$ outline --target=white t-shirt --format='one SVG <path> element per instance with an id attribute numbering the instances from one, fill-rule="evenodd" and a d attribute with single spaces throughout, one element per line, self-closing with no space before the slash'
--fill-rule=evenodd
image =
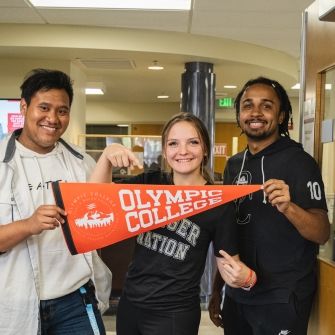
<path id="1" fill-rule="evenodd" d="M 40 299 L 45 300 L 57 298 L 65 295 L 74 291 L 87 282 L 91 276 L 91 272 L 90 268 L 82 254 L 75 255 L 71 255 L 67 247 L 61 228 L 60 227 L 53 230 L 46 230 L 37 236 L 39 250 L 40 290 Z M 17 150 L 19 152 L 29 185 L 28 185 L 35 209 L 44 204 L 55 204 L 51 183 L 55 181 L 68 181 L 70 178 L 65 162 L 61 147 L 56 144 L 55 148 L 49 153 L 45 154 L 39 154 L 28 149 L 16 141 Z"/>

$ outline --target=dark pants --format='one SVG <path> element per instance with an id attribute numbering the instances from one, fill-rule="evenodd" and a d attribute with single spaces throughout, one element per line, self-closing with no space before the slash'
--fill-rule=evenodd
<path id="1" fill-rule="evenodd" d="M 197 335 L 201 316 L 200 306 L 197 306 L 191 310 L 179 312 L 170 312 L 144 309 L 136 307 L 123 296 L 122 296 L 118 305 L 116 325 L 117 335 Z"/>
<path id="2" fill-rule="evenodd" d="M 229 296 L 225 296 L 222 314 L 225 335 L 267 335 L 271 334 L 276 335 L 306 335 L 311 308 L 314 296 L 309 296 L 302 300 L 298 300 L 295 294 L 292 294 L 288 303 L 280 303 L 261 305 L 252 305 L 240 304 L 233 301 Z"/>
<path id="3" fill-rule="evenodd" d="M 97 307 L 97 303 L 92 285 L 84 285 L 87 293 L 84 297 L 78 290 L 65 296 L 56 299 L 44 300 L 40 302 L 40 314 L 42 335 L 95 335 L 91 325 L 86 308 L 85 302 L 87 303 L 91 303 L 93 307 L 93 312 L 99 329 L 100 335 L 105 335 L 105 330 L 100 312 Z"/>

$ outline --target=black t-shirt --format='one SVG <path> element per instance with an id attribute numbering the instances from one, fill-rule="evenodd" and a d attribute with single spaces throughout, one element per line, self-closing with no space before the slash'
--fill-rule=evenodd
<path id="1" fill-rule="evenodd" d="M 257 272 L 258 280 L 256 285 L 250 292 L 239 289 L 227 288 L 226 293 L 240 303 L 259 304 L 281 302 L 287 302 L 292 291 L 301 299 L 315 291 L 316 283 L 315 269 L 318 246 L 314 243 L 303 238 L 297 230 L 276 207 L 272 207 L 265 199 L 263 192 L 257 192 L 235 201 L 239 241 L 239 252 L 241 260 Z M 324 187 L 319 169 L 314 159 L 303 150 L 301 145 L 287 138 L 282 138 L 254 156 L 249 151 L 235 155 L 228 162 L 225 171 L 224 184 L 261 184 L 265 181 L 272 178 L 284 180 L 289 186 L 291 201 L 304 209 L 319 208 L 327 210 L 324 191 Z"/>
<path id="2" fill-rule="evenodd" d="M 236 227 L 233 223 L 234 214 L 230 207 L 234 206 L 232 202 L 228 204 L 219 206 L 160 228 L 138 235 L 132 262 L 129 267 L 123 292 L 132 303 L 142 308 L 169 311 L 175 311 L 190 310 L 199 304 L 199 285 L 204 268 L 208 249 L 211 241 L 213 242 L 215 255 L 218 255 L 218 250 L 222 249 L 233 255 L 237 255 L 237 246 Z M 141 174 L 130 179 L 117 181 L 122 183 L 137 184 L 152 184 L 163 185 L 171 184 L 168 175 L 159 172 Z"/>

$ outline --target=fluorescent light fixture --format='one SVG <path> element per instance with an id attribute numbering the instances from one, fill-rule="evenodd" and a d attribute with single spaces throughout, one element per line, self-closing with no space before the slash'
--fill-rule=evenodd
<path id="1" fill-rule="evenodd" d="M 100 88 L 85 88 L 85 94 L 88 95 L 104 95 L 104 91 Z"/>
<path id="2" fill-rule="evenodd" d="M 159 99 L 168 99 L 169 97 L 170 96 L 165 94 L 161 94 L 156 97 Z"/>
<path id="3" fill-rule="evenodd" d="M 297 83 L 290 88 L 294 90 L 299 90 L 300 88 L 300 83 Z"/>
<path id="4" fill-rule="evenodd" d="M 127 124 L 117 124 L 117 127 L 129 127 L 129 125 Z"/>
<path id="5" fill-rule="evenodd" d="M 88 82 L 86 83 L 85 94 L 88 95 L 103 95 L 106 91 L 106 87 L 104 83 L 96 81 L 97 82 Z"/>
<path id="6" fill-rule="evenodd" d="M 230 89 L 234 89 L 238 87 L 235 85 L 224 85 L 224 88 Z"/>
<path id="7" fill-rule="evenodd" d="M 154 60 L 152 63 L 152 65 L 148 66 L 148 69 L 153 70 L 162 70 L 165 68 L 159 64 L 157 60 Z"/>
<path id="8" fill-rule="evenodd" d="M 63 8 L 79 8 L 102 9 L 129 9 L 158 10 L 190 10 L 191 6 L 191 0 L 124 0 L 28 0 L 32 5 L 36 7 Z"/>

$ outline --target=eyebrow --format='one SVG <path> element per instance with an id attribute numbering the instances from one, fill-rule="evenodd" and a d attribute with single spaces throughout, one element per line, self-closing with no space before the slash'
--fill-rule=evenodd
<path id="1" fill-rule="evenodd" d="M 187 140 L 192 140 L 196 139 L 200 140 L 200 137 L 193 137 L 191 138 L 187 138 Z M 167 141 L 173 141 L 171 140 L 177 141 L 181 140 L 180 139 L 168 138 Z"/>
<path id="2" fill-rule="evenodd" d="M 274 103 L 274 100 L 264 98 L 260 100 L 263 102 L 269 102 Z M 244 100 L 242 100 L 242 104 L 244 102 L 252 102 L 253 100 L 252 98 L 248 98 Z"/>
<path id="3" fill-rule="evenodd" d="M 49 102 L 45 101 L 42 101 L 38 103 L 38 106 L 43 105 L 52 106 L 53 104 Z M 61 105 L 56 107 L 59 109 L 60 108 L 65 108 L 70 109 L 70 106 L 66 105 Z"/>

